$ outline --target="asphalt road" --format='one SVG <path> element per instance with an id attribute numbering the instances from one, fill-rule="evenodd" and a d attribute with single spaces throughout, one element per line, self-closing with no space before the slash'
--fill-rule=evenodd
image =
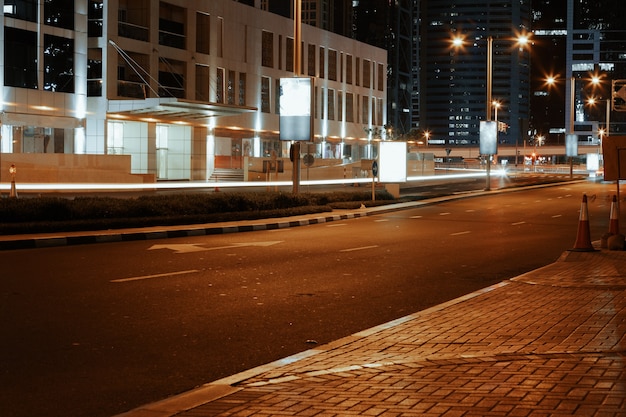
<path id="1" fill-rule="evenodd" d="M 0 404 L 1 416 L 109 416 L 192 388 L 198 385 L 260 365 L 437 304 L 552 262 L 575 241 L 582 193 L 587 193 L 594 240 L 607 230 L 613 185 L 587 182 L 455 201 L 364 218 L 295 228 L 238 234 L 1 252 L 2 278 L 0 321 L 1 342 Z"/>

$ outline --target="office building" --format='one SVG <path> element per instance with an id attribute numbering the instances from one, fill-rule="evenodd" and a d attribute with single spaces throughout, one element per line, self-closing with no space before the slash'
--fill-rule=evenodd
<path id="1" fill-rule="evenodd" d="M 50 0 L 4 0 L 2 20 L 3 45 L 0 81 L 3 91 L 0 171 L 15 163 L 22 181 L 47 182 L 150 182 L 156 180 L 208 180 L 217 168 L 248 170 L 251 159 L 269 156 L 288 157 L 289 141 L 279 141 L 279 78 L 294 76 L 294 20 L 231 0 Z M 306 24 L 302 29 L 301 75 L 314 78 L 313 143 L 304 149 L 315 157 L 346 162 L 373 157 L 375 137 L 370 134 L 386 124 L 386 51 Z"/>
<path id="2" fill-rule="evenodd" d="M 626 134 L 626 108 L 622 94 L 626 94 L 620 87 L 626 84 L 626 27 L 623 22 L 626 11 L 626 3 L 620 0 L 567 0 L 567 57 L 565 78 L 566 88 L 565 110 L 566 131 L 577 136 L 579 142 L 598 143 L 601 135 L 605 134 L 607 122 L 610 126 L 608 134 Z M 590 103 L 590 98 L 595 98 L 595 105 Z M 598 82 L 593 82 L 596 76 Z"/>
<path id="3" fill-rule="evenodd" d="M 517 44 L 516 36 L 529 34 L 531 19 L 530 0 L 495 0 L 487 2 L 471 0 L 423 0 L 421 14 L 421 89 L 420 128 L 429 133 L 430 144 L 477 147 L 479 143 L 480 120 L 494 119 L 496 110 L 498 120 L 503 128 L 497 140 L 503 144 L 521 144 L 529 125 L 530 65 L 530 50 Z M 487 114 L 487 88 L 488 58 L 492 58 L 492 98 L 500 104 L 499 108 L 493 106 L 492 114 Z M 488 56 L 488 38 L 493 38 L 493 56 Z M 452 42 L 454 38 L 462 39 L 464 43 L 455 48 Z"/>

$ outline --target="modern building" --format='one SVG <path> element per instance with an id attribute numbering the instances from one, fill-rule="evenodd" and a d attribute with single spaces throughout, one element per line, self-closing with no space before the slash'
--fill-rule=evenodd
<path id="1" fill-rule="evenodd" d="M 423 0 L 421 14 L 421 83 L 420 128 L 429 133 L 430 143 L 445 146 L 462 146 L 477 147 L 479 143 L 480 120 L 494 120 L 496 115 L 502 127 L 498 140 L 502 144 L 522 144 L 528 131 L 529 115 L 530 75 L 530 49 L 517 44 L 517 36 L 530 33 L 531 15 L 530 0 L 493 0 L 489 1 L 463 0 Z M 488 70 L 490 66 L 492 75 L 492 100 L 499 102 L 499 107 L 491 106 L 492 110 L 488 115 Z M 452 46 L 454 37 L 463 41 L 456 47 Z M 493 52 L 489 57 L 488 46 L 491 37 Z"/>
<path id="2" fill-rule="evenodd" d="M 178 180 L 208 180 L 217 168 L 247 170 L 269 156 L 288 157 L 290 142 L 279 140 L 279 79 L 298 75 L 314 78 L 313 141 L 303 150 L 328 163 L 348 163 L 375 156 L 375 133 L 386 124 L 386 95 L 387 51 L 310 25 L 302 25 L 301 74 L 294 74 L 294 20 L 231 0 L 49 0 L 3 0 L 0 84 L 2 88 L 2 125 L 0 171 L 15 163 L 22 181 L 83 182 Z"/>
<path id="3" fill-rule="evenodd" d="M 565 112 L 565 128 L 567 132 L 576 135 L 579 142 L 599 143 L 598 139 L 603 134 L 624 134 L 626 130 L 626 107 L 624 103 L 625 90 L 620 90 L 626 83 L 626 27 L 623 22 L 626 11 L 626 3 L 619 0 L 567 0 L 567 53 L 566 70 L 563 81 L 566 85 Z M 607 121 L 610 128 L 607 133 Z M 595 99 L 594 105 L 589 101 Z"/>

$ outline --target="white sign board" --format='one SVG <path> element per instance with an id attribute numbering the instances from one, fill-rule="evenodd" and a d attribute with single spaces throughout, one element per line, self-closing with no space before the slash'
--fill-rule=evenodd
<path id="1" fill-rule="evenodd" d="M 406 142 L 390 142 L 385 141 L 380 142 L 379 151 L 379 181 L 382 183 L 391 183 L 406 182 L 407 160 L 407 146 Z"/>
<path id="2" fill-rule="evenodd" d="M 312 121 L 313 79 L 309 77 L 280 78 L 279 116 L 280 130 L 280 140 L 297 141 L 312 141 L 313 122 Z"/>

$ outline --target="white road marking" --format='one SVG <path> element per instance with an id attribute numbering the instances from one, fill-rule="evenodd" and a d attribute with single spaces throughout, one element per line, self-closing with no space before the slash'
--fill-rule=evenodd
<path id="1" fill-rule="evenodd" d="M 418 219 L 424 217 L 420 215 L 414 215 L 416 216 L 412 216 L 409 218 L 414 219 Z"/>
<path id="2" fill-rule="evenodd" d="M 471 231 L 463 231 L 461 232 L 451 233 L 450 236 L 457 236 L 471 233 Z"/>
<path id="3" fill-rule="evenodd" d="M 193 270 L 180 271 L 174 272 L 166 273 L 150 275 L 134 277 L 120 279 L 110 280 L 111 283 L 121 283 L 134 281 L 151 279 L 156 278 L 172 276 L 179 275 L 195 273 L 200 271 L 195 269 Z"/>
<path id="4" fill-rule="evenodd" d="M 326 226 L 328 227 L 334 227 L 347 226 L 347 224 L 345 223 L 341 223 L 337 224 L 330 224 Z"/>
<path id="5" fill-rule="evenodd" d="M 552 218 L 558 218 L 563 216 L 559 214 L 557 215 L 553 215 Z"/>
<path id="6" fill-rule="evenodd" d="M 441 216 L 449 215 L 452 213 L 448 212 L 443 212 L 438 214 Z"/>
<path id="7" fill-rule="evenodd" d="M 375 222 L 387 222 L 390 220 L 386 219 L 377 219 L 379 220 L 375 220 Z"/>
<path id="8" fill-rule="evenodd" d="M 379 245 L 370 245 L 372 246 L 368 246 L 352 248 L 340 250 L 340 252 L 350 252 L 354 251 L 370 249 L 379 247 L 377 246 Z"/>
<path id="9" fill-rule="evenodd" d="M 259 242 L 237 243 L 230 245 L 218 247 L 203 247 L 197 244 L 176 244 L 154 245 L 147 249 L 149 250 L 168 249 L 173 251 L 178 254 L 185 253 L 197 252 L 202 251 L 207 251 L 238 248 L 252 246 L 262 247 L 274 245 L 284 241 L 268 241 L 266 242 Z"/>
<path id="10" fill-rule="evenodd" d="M 525 221 L 521 221 L 519 222 L 515 222 L 510 225 L 516 226 L 517 225 L 521 225 L 526 223 Z"/>

